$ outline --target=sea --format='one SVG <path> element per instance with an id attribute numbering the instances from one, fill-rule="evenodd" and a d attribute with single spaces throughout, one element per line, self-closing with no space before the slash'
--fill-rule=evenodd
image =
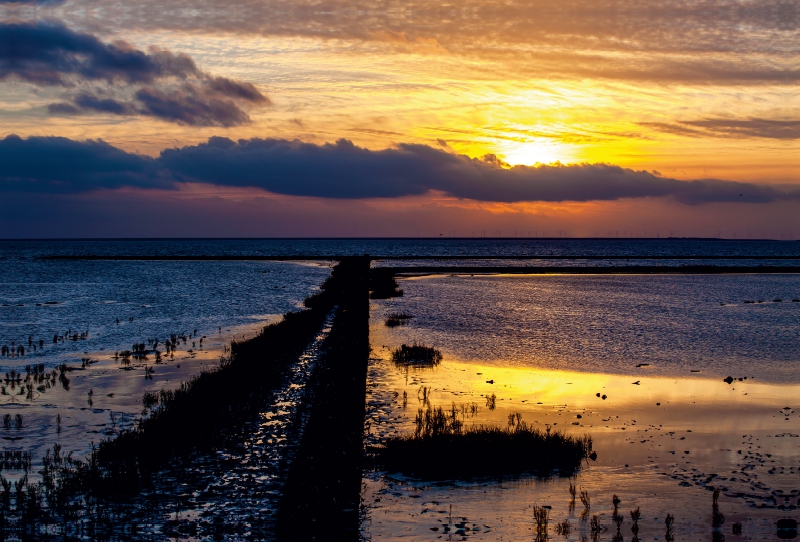
<path id="1" fill-rule="evenodd" d="M 324 281 L 331 268 L 326 262 L 162 261 L 47 260 L 52 256 L 297 256 L 330 257 L 368 254 L 374 257 L 476 257 L 472 260 L 441 260 L 436 265 L 696 265 L 793 265 L 799 260 L 705 260 L 697 257 L 751 256 L 784 258 L 800 254 L 800 242 L 697 240 L 379 239 L 166 239 L 160 240 L 0 240 L 0 345 L 24 349 L 25 356 L 6 356 L 0 363 L 9 369 L 40 362 L 49 368 L 84 357 L 88 353 L 122 351 L 143 340 L 180 335 L 204 335 L 270 320 L 298 307 Z M 751 299 L 755 301 L 800 297 L 793 275 L 771 277 L 613 278 L 555 278 L 545 281 L 547 291 L 525 288 L 526 279 L 502 281 L 512 289 L 500 297 L 496 279 L 473 281 L 464 293 L 444 278 L 426 282 L 431 291 L 421 295 L 442 300 L 427 306 L 436 313 L 446 306 L 458 319 L 454 322 L 436 316 L 437 325 L 462 330 L 474 328 L 457 315 L 474 307 L 502 307 L 505 300 L 533 295 L 524 301 L 560 307 L 547 322 L 513 322 L 514 315 L 505 310 L 497 314 L 504 328 L 520 323 L 520 333 L 538 342 L 550 331 L 562 333 L 569 344 L 574 344 L 576 331 L 603 329 L 613 337 L 631 339 L 622 355 L 651 357 L 635 346 L 644 335 L 658 344 L 682 334 L 672 324 L 676 310 L 701 298 L 723 304 Z M 679 324 L 690 333 L 692 360 L 710 357 L 721 351 L 725 360 L 747 358 L 757 348 L 770 360 L 787 360 L 797 331 L 792 332 L 792 310 L 758 306 L 745 311 L 692 312 L 690 320 Z M 605 306 L 607 321 L 585 323 L 571 315 L 569 307 L 580 307 L 587 302 L 585 314 L 597 317 Z M 591 355 L 605 341 L 593 332 L 587 338 Z M 634 260 L 575 260 L 575 256 L 641 258 Z M 396 260 L 376 260 L 375 266 L 398 264 Z M 576 300 L 583 290 L 594 290 L 595 295 Z M 413 260 L 402 260 L 404 267 L 427 263 Z M 517 260 L 488 260 L 493 257 L 521 257 Z M 482 303 L 488 297 L 497 299 L 499 304 Z M 564 356 L 580 355 L 573 347 Z M 467 303 L 454 302 L 467 294 Z M 479 316 L 493 322 L 491 314 Z M 537 329 L 528 334 L 528 323 Z M 553 360 L 554 351 L 543 356 Z"/>

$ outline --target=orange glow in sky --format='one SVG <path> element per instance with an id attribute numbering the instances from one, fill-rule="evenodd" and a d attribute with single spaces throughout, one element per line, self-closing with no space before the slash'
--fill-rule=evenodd
<path id="1" fill-rule="evenodd" d="M 175 10 L 153 0 L 123 2 L 95 0 L 90 11 L 77 0 L 67 0 L 59 5 L 0 4 L 0 20 L 20 22 L 57 21 L 72 31 L 91 34 L 104 44 L 123 40 L 133 49 L 187 55 L 197 65 L 199 85 L 218 76 L 252 85 L 269 100 L 237 103 L 247 121 L 186 121 L 144 109 L 137 87 L 175 97 L 186 91 L 184 77 L 133 84 L 120 78 L 111 82 L 67 73 L 68 85 L 44 84 L 13 74 L 0 80 L 0 136 L 59 136 L 75 140 L 100 139 L 129 152 L 157 157 L 162 150 L 205 142 L 209 137 L 298 139 L 315 145 L 345 139 L 372 151 L 415 143 L 477 158 L 492 154 L 509 165 L 604 163 L 681 180 L 714 179 L 796 187 L 800 170 L 800 79 L 791 75 L 797 64 L 798 26 L 786 26 L 782 14 L 771 11 L 766 0 L 754 0 L 748 10 L 732 0 L 715 3 L 721 15 L 711 19 L 699 3 L 673 2 L 645 5 L 632 0 L 614 0 L 611 12 L 590 0 L 523 0 L 508 2 L 463 2 L 443 7 L 439 2 L 327 3 L 324 12 L 307 2 L 198 0 Z M 125 106 L 75 106 L 87 92 L 99 101 L 127 102 Z M 540 216 L 541 204 L 516 203 L 513 212 Z M 729 209 L 716 218 L 732 231 L 738 212 Z M 569 204 L 574 212 L 598 213 L 594 203 Z M 770 225 L 774 232 L 791 229 L 783 223 Z M 600 205 L 619 210 L 619 202 Z"/>

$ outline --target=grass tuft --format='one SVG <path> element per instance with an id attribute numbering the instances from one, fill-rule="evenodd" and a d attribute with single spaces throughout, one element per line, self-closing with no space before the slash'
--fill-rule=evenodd
<path id="1" fill-rule="evenodd" d="M 392 360 L 395 364 L 405 366 L 432 367 L 440 364 L 442 360 L 442 355 L 440 351 L 434 348 L 413 343 L 415 344 L 410 345 L 403 344 L 392 352 Z"/>
<path id="2" fill-rule="evenodd" d="M 448 410 L 437 407 L 418 412 L 416 432 L 412 435 L 387 439 L 377 458 L 379 465 L 390 472 L 398 472 L 426 479 L 467 479 L 479 476 L 530 474 L 548 475 L 556 469 L 563 473 L 573 473 L 592 451 L 592 439 L 588 436 L 579 437 L 569 436 L 561 432 L 541 431 L 521 421 L 507 428 L 491 426 L 475 426 L 465 429 L 455 406 Z"/>
<path id="3" fill-rule="evenodd" d="M 548 531 L 548 523 L 549 519 L 548 515 L 548 511 L 546 508 L 534 505 L 533 510 L 534 519 L 536 526 L 536 532 L 537 538 L 546 538 Z"/>
<path id="4" fill-rule="evenodd" d="M 408 322 L 413 316 L 406 313 L 390 313 L 385 321 L 385 325 L 388 327 L 395 327 L 407 324 Z"/>
<path id="5" fill-rule="evenodd" d="M 395 297 L 402 297 L 404 293 L 399 287 L 394 276 L 393 271 L 379 268 L 375 268 L 370 271 L 369 286 L 371 299 L 387 299 Z"/>

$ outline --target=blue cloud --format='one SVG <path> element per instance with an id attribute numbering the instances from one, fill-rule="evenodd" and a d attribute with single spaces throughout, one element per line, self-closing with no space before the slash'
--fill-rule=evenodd
<path id="1" fill-rule="evenodd" d="M 158 173 L 157 163 L 154 159 L 125 152 L 101 141 L 90 140 L 81 142 L 59 137 L 30 137 L 24 140 L 14 134 L 0 140 L 0 192 L 27 192 L 64 194 L 86 192 L 101 189 L 114 189 L 129 186 L 145 188 L 171 188 L 175 185 L 170 178 L 164 179 Z"/>
<path id="2" fill-rule="evenodd" d="M 211 75 L 199 69 L 189 56 L 156 48 L 141 51 L 124 42 L 104 43 L 93 35 L 76 32 L 57 22 L 49 21 L 0 23 L 0 81 L 15 78 L 39 86 L 56 86 L 71 88 L 82 82 L 107 83 L 107 88 L 99 94 L 91 94 L 85 90 L 74 96 L 66 96 L 66 100 L 49 106 L 51 114 L 69 115 L 87 113 L 101 113 L 115 115 L 143 115 L 187 125 L 210 126 L 232 126 L 248 123 L 250 119 L 242 104 L 269 105 L 271 101 L 251 83 Z M 135 93 L 135 100 L 114 97 L 119 91 L 119 83 L 143 85 Z"/>

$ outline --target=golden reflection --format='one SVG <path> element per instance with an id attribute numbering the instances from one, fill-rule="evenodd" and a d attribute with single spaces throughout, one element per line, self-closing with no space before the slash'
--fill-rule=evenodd
<path id="1" fill-rule="evenodd" d="M 800 386 L 759 383 L 751 377 L 727 383 L 720 378 L 649 376 L 647 367 L 632 375 L 590 373 L 509 366 L 501 360 L 479 363 L 453 359 L 445 353 L 443 364 L 433 369 L 385 369 L 386 387 L 411 398 L 407 415 L 428 404 L 443 406 L 476 404 L 482 411 L 468 423 L 504 424 L 510 413 L 520 412 L 527 422 L 551 426 L 568 431 L 618 433 L 633 420 L 633 425 L 652 424 L 665 428 L 689 427 L 702 433 L 730 439 L 741 431 L 784 431 L 788 429 L 780 408 L 792 404 L 800 391 Z M 487 408 L 487 400 L 494 394 L 493 408 Z M 424 391 L 424 402 L 418 401 L 419 389 Z M 383 349 L 381 356 L 388 361 L 388 349 Z"/>
<path id="2" fill-rule="evenodd" d="M 759 383 L 751 378 L 729 384 L 718 378 L 679 378 L 648 375 L 645 367 L 636 375 L 601 374 L 503 366 L 502 362 L 483 364 L 458 361 L 445 357 L 445 363 L 433 370 L 410 371 L 414 376 L 436 385 L 435 388 L 468 390 L 482 394 L 496 393 L 503 400 L 520 404 L 527 403 L 555 405 L 565 404 L 579 408 L 598 408 L 611 405 L 617 407 L 659 402 L 663 405 L 676 404 L 702 403 L 708 406 L 743 407 L 774 407 L 779 403 L 791 403 L 798 393 L 800 386 Z"/>

